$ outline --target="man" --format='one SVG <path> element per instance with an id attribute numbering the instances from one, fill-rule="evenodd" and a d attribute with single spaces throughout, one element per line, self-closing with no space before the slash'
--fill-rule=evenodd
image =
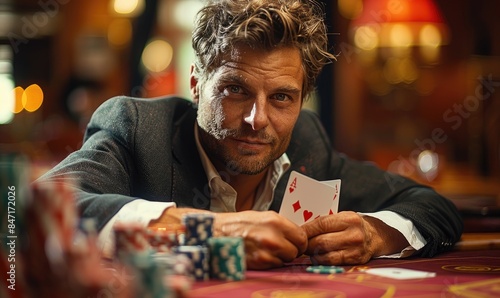
<path id="1" fill-rule="evenodd" d="M 69 156 L 39 180 L 75 183 L 82 217 L 96 217 L 105 251 L 112 246 L 112 225 L 118 221 L 138 221 L 151 227 L 179 222 L 183 214 L 190 212 L 214 212 L 214 235 L 244 236 L 248 268 L 261 269 L 279 266 L 304 253 L 311 255 L 314 261 L 324 264 L 359 264 L 380 256 L 404 257 L 417 251 L 421 256 L 430 256 L 450 248 L 461 236 L 462 224 L 455 206 L 432 190 L 407 179 L 383 171 L 369 164 L 353 161 L 333 150 L 318 119 L 313 113 L 300 110 L 304 101 L 314 88 L 314 81 L 323 65 L 336 57 L 328 53 L 326 33 L 320 8 L 309 0 L 267 0 L 233 1 L 211 1 L 199 14 L 193 34 L 193 43 L 196 59 L 191 69 L 190 83 L 193 102 L 174 97 L 154 99 L 113 98 L 102 105 L 94 114 L 88 126 L 82 148 Z M 339 213 L 319 218 L 300 227 L 277 214 L 289 174 L 293 169 L 318 180 L 342 179 Z"/>

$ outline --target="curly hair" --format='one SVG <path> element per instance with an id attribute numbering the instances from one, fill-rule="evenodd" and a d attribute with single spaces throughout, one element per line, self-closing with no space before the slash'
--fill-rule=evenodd
<path id="1" fill-rule="evenodd" d="M 192 45 L 195 53 L 194 74 L 197 78 L 202 78 L 204 74 L 208 74 L 220 65 L 223 57 L 236 46 L 242 44 L 254 48 L 260 48 L 268 50 L 283 46 L 289 46 L 296 47 L 300 52 L 305 75 L 303 85 L 304 92 L 303 97 L 307 97 L 314 89 L 316 79 L 323 66 L 335 59 L 335 55 L 328 52 L 328 43 L 322 10 L 318 3 L 313 0 L 210 0 L 208 4 L 198 12 L 192 37 Z"/>

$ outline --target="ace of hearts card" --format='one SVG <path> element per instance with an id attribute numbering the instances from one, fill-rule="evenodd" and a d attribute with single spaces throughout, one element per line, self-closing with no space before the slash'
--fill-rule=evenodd
<path id="1" fill-rule="evenodd" d="M 279 214 L 285 217 L 300 226 L 307 222 L 311 221 L 320 216 L 338 213 L 338 205 L 340 194 L 341 180 L 319 181 L 294 171 L 290 175 L 280 209 Z"/>

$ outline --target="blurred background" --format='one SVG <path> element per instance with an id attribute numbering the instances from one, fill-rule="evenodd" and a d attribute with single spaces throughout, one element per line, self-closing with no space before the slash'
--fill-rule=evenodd
<path id="1" fill-rule="evenodd" d="M 329 33 L 330 50 L 338 55 L 338 60 L 327 66 L 320 75 L 315 96 L 305 107 L 317 111 L 331 137 L 335 148 L 356 159 L 373 161 L 381 167 L 410 177 L 435 188 L 456 203 L 468 220 L 466 230 L 500 230 L 500 17 L 500 2 L 493 0 L 458 0 L 453 2 L 440 0 L 323 0 Z M 105 100 L 116 95 L 151 97 L 173 94 L 189 97 L 189 68 L 193 57 L 190 36 L 194 17 L 204 0 L 0 0 L 0 153 L 19 153 L 25 155 L 39 169 L 34 178 L 80 147 L 86 123 L 94 110 Z"/>

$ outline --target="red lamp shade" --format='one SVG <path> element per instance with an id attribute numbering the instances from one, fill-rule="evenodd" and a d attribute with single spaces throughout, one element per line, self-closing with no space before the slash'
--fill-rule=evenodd
<path id="1" fill-rule="evenodd" d="M 354 20 L 353 25 L 358 26 L 374 23 L 436 23 L 434 24 L 444 23 L 442 16 L 436 4 L 431 0 L 365 0 L 362 14 Z"/>

